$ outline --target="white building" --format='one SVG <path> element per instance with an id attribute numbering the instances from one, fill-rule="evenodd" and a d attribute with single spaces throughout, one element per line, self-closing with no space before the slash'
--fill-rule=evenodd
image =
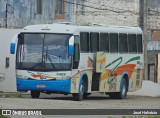
<path id="1" fill-rule="evenodd" d="M 11 41 L 15 34 L 16 34 L 21 31 L 18 29 L 0 29 L 0 92 L 16 92 L 16 87 L 15 70 L 15 55 L 11 55 L 10 52 L 10 45 Z"/>

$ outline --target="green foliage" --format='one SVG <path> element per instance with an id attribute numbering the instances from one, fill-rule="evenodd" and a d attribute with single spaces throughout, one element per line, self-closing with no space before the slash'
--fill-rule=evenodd
<path id="1" fill-rule="evenodd" d="M 0 98 L 21 98 L 22 96 L 22 94 L 20 93 L 0 93 Z"/>
<path id="2" fill-rule="evenodd" d="M 0 115 L 0 118 L 12 118 L 10 116 L 6 116 Z"/>
<path id="3" fill-rule="evenodd" d="M 158 115 L 156 116 L 148 116 L 148 118 L 160 118 L 160 116 Z"/>
<path id="4" fill-rule="evenodd" d="M 122 116 L 122 118 L 160 118 L 160 115 L 155 116 L 154 114 L 154 116 L 152 115 L 148 116 L 150 115 L 147 116 L 147 115 L 142 116 L 142 115 L 138 116 Z"/>
<path id="5" fill-rule="evenodd" d="M 122 116 L 122 118 L 126 118 L 126 116 Z"/>

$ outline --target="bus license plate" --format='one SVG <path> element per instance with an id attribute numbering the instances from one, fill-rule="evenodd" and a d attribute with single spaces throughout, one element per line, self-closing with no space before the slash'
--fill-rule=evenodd
<path id="1" fill-rule="evenodd" d="M 39 84 L 38 83 L 37 88 L 45 88 L 46 86 L 47 85 Z"/>

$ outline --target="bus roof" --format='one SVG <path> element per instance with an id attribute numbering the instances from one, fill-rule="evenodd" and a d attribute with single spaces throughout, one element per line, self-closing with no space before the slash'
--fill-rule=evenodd
<path id="1" fill-rule="evenodd" d="M 117 33 L 132 33 L 141 34 L 142 32 L 142 30 L 138 27 L 119 26 L 101 26 L 97 25 L 89 26 L 78 26 L 74 25 L 62 24 L 55 23 L 53 24 L 47 24 L 33 25 L 27 26 L 23 28 L 21 32 L 26 32 L 30 33 L 28 32 L 37 33 L 55 33 L 72 34 L 79 34 L 79 32 L 96 32 Z"/>

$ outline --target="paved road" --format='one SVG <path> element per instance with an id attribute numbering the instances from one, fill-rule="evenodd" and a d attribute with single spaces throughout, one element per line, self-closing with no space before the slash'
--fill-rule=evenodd
<path id="1" fill-rule="evenodd" d="M 63 96 L 65 95 L 61 95 L 55 94 L 57 95 L 41 95 L 40 99 L 31 99 L 30 96 L 26 95 L 25 94 L 24 98 L 0 98 L 0 107 L 3 109 L 160 109 L 160 98 L 148 97 L 132 96 L 128 96 L 126 99 L 122 100 L 108 99 L 110 98 L 106 95 L 100 94 L 96 94 L 92 95 L 86 99 L 82 101 L 73 101 L 71 95 Z M 64 116 L 57 116 L 58 117 L 60 118 Z M 69 118 L 71 116 L 65 116 Z M 78 118 L 81 116 L 75 116 Z M 100 116 L 99 118 L 103 117 L 104 116 Z"/>
<path id="2" fill-rule="evenodd" d="M 55 95 L 51 94 L 53 95 L 42 95 L 41 94 L 40 99 L 31 99 L 29 95 L 25 95 L 24 98 L 0 98 L 0 105 L 2 108 L 6 108 L 21 109 L 21 108 L 26 109 L 68 109 L 138 109 L 145 108 L 160 109 L 160 98 L 149 97 L 133 96 L 128 96 L 127 98 L 123 100 L 111 99 L 106 95 L 100 94 L 95 94 L 90 96 L 86 99 L 82 101 L 74 101 L 73 102 L 71 94 L 66 96 L 57 94 Z"/>

